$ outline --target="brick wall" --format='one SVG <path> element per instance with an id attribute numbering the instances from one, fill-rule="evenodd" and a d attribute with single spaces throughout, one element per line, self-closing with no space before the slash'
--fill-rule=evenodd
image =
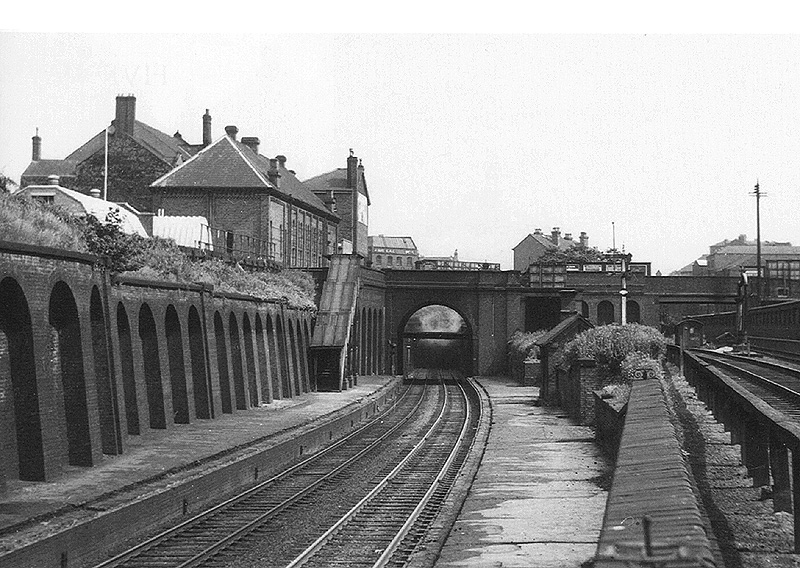
<path id="1" fill-rule="evenodd" d="M 295 396 L 313 389 L 307 359 L 312 312 L 291 309 L 280 303 L 260 301 L 243 295 L 217 293 L 210 287 L 161 283 L 129 278 L 111 278 L 96 257 L 46 248 L 0 243 L 0 413 L 3 418 L 0 445 L 0 490 L 8 477 L 51 481 L 69 464 L 89 466 L 105 454 L 124 452 L 129 438 L 152 428 L 179 428 L 182 423 L 211 419 L 225 412 L 240 412 L 278 397 Z M 236 400 L 237 390 L 241 404 L 224 408 L 223 399 Z M 215 333 L 215 315 L 221 322 L 221 345 Z"/>

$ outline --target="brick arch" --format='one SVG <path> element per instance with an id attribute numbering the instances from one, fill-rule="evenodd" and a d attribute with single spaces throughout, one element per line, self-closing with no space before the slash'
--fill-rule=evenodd
<path id="1" fill-rule="evenodd" d="M 0 416 L 5 444 L 0 444 L 0 456 L 4 456 L 6 475 L 26 481 L 45 481 L 44 451 L 35 360 L 32 321 L 28 303 L 22 288 L 14 278 L 7 277 L 0 280 L 0 373 L 10 378 L 11 399 Z"/>
<path id="2" fill-rule="evenodd" d="M 86 383 L 81 336 L 80 321 L 76 301 L 71 289 L 65 282 L 59 281 L 52 289 L 49 302 L 49 321 L 51 328 L 51 359 L 53 366 L 53 376 L 60 376 L 63 392 L 64 427 L 66 431 L 67 455 L 69 465 L 92 466 L 92 453 Z"/>
<path id="3" fill-rule="evenodd" d="M 117 385 L 112 371 L 113 367 L 107 334 L 107 328 L 104 308 L 98 287 L 93 285 L 91 292 L 90 303 L 90 321 L 95 381 L 97 394 L 102 453 L 113 455 L 122 453 L 122 440 L 119 421 L 119 410 L 117 404 Z"/>
<path id="4" fill-rule="evenodd" d="M 229 313 L 229 328 L 230 350 L 235 405 L 236 409 L 243 410 L 247 409 L 245 389 L 245 373 L 242 355 L 241 335 L 236 316 L 233 311 Z"/>
<path id="5" fill-rule="evenodd" d="M 222 317 L 218 310 L 214 315 L 214 327 L 219 383 L 222 411 L 224 413 L 233 413 L 227 348 L 224 325 Z"/>
<path id="6" fill-rule="evenodd" d="M 156 323 L 151 309 L 146 302 L 140 306 L 138 328 L 141 345 L 148 411 L 149 417 L 149 428 L 154 429 L 166 429 L 166 423 L 162 379 Z"/>
<path id="7" fill-rule="evenodd" d="M 397 328 L 398 337 L 402 336 L 406 325 L 412 316 L 421 309 L 430 306 L 441 306 L 446 307 L 454 311 L 465 321 L 467 328 L 465 335 L 469 334 L 470 336 L 474 336 L 474 327 L 468 316 L 460 307 L 449 302 L 436 300 L 424 301 L 414 304 L 412 308 L 407 309 L 399 321 Z"/>
<path id="8" fill-rule="evenodd" d="M 266 403 L 272 403 L 272 391 L 270 381 L 271 376 L 268 358 L 268 349 L 267 338 L 262 321 L 261 315 L 257 313 L 255 316 L 255 328 L 256 348 L 260 377 L 261 397 L 260 401 Z"/>
<path id="9" fill-rule="evenodd" d="M 187 424 L 190 422 L 186 373 L 183 349 L 183 336 L 180 319 L 174 305 L 170 304 L 166 309 L 165 320 L 165 328 L 170 381 L 172 395 L 173 419 L 175 423 Z"/>
<path id="10" fill-rule="evenodd" d="M 616 317 L 615 311 L 616 311 L 614 304 L 606 299 L 597 303 L 597 325 L 606 325 L 614 322 Z"/>
<path id="11" fill-rule="evenodd" d="M 272 400 L 282 399 L 283 393 L 282 384 L 283 380 L 283 376 L 277 332 L 272 315 L 268 313 L 266 316 L 266 336 L 268 347 L 268 357 L 272 382 Z"/>
<path id="12" fill-rule="evenodd" d="M 465 323 L 466 327 L 466 331 L 462 334 L 466 343 L 464 347 L 469 360 L 463 362 L 464 366 L 462 370 L 468 375 L 474 372 L 472 359 L 476 349 L 477 338 L 474 333 L 474 328 L 469 319 L 458 306 L 450 302 L 444 302 L 432 299 L 414 304 L 412 308 L 408 309 L 400 320 L 396 330 L 397 344 L 400 350 L 398 354 L 398 363 L 399 371 L 403 372 L 405 365 L 406 348 L 405 345 L 405 328 L 412 316 L 422 309 L 431 306 L 442 306 L 450 309 L 459 315 Z"/>
<path id="13" fill-rule="evenodd" d="M 135 378 L 132 336 L 128 316 L 124 304 L 120 301 L 117 306 L 116 320 L 120 354 L 120 365 L 122 376 L 123 394 L 127 431 L 129 435 L 140 435 L 140 426 L 138 405 L 137 388 Z"/>
<path id="14" fill-rule="evenodd" d="M 292 365 L 295 370 L 294 377 L 294 386 L 296 394 L 300 395 L 303 391 L 301 383 L 301 368 L 299 360 L 299 351 L 295 325 L 291 318 L 287 318 L 288 338 L 288 346 Z"/>
<path id="15" fill-rule="evenodd" d="M 206 366 L 206 360 L 205 343 L 202 323 L 197 309 L 193 304 L 188 310 L 188 325 L 189 347 L 195 410 L 195 416 L 199 419 L 207 419 L 212 418 L 211 393 Z"/>
<path id="16" fill-rule="evenodd" d="M 289 366 L 289 355 L 287 352 L 285 330 L 281 315 L 275 315 L 275 328 L 276 340 L 278 347 L 278 355 L 282 372 L 281 382 L 282 388 L 282 398 L 292 398 L 292 387 L 291 382 L 292 372 Z"/>
<path id="17" fill-rule="evenodd" d="M 244 344 L 245 366 L 247 373 L 247 383 L 250 406 L 259 406 L 259 395 L 258 393 L 259 387 L 257 383 L 253 330 L 248 313 L 244 312 L 242 319 L 242 339 Z"/>

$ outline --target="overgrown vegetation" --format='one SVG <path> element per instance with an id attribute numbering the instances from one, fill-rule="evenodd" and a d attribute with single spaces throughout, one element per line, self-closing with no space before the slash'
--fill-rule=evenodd
<path id="1" fill-rule="evenodd" d="M 530 360 L 539 358 L 538 347 L 534 343 L 548 332 L 545 330 L 540 330 L 533 332 L 527 332 L 515 331 L 508 341 L 509 348 L 509 352 L 512 358 L 518 360 Z"/>
<path id="2" fill-rule="evenodd" d="M 80 252 L 88 252 L 87 244 L 84 238 L 83 229 L 80 224 L 74 221 L 73 217 L 61 209 L 43 204 L 31 199 L 20 199 L 4 192 L 0 192 L 0 239 L 7 241 L 42 246 L 46 246 Z"/>
<path id="3" fill-rule="evenodd" d="M 666 353 L 666 339 L 659 331 L 652 327 L 639 324 L 630 324 L 624 325 L 612 324 L 596 327 L 582 332 L 565 345 L 562 352 L 562 365 L 569 366 L 579 359 L 593 359 L 596 363 L 605 387 L 611 390 L 605 396 L 624 396 L 626 400 L 635 371 L 639 369 L 656 371 L 656 376 L 661 376 L 662 361 Z"/>
<path id="4" fill-rule="evenodd" d="M 124 233 L 120 228 L 121 222 L 118 214 L 111 212 L 103 222 L 92 216 L 77 217 L 57 207 L 44 204 L 32 199 L 16 198 L 7 194 L 0 194 L 0 223 L 2 240 L 59 248 L 108 257 L 112 272 L 155 280 L 184 283 L 207 283 L 224 292 L 235 292 L 266 300 L 284 301 L 294 308 L 314 309 L 314 283 L 310 274 L 299 270 L 283 270 L 275 272 L 251 272 L 218 259 L 191 261 L 173 241 L 157 238 L 148 238 Z"/>
<path id="5" fill-rule="evenodd" d="M 601 260 L 603 255 L 597 248 L 583 246 L 578 244 L 565 250 L 561 250 L 554 246 L 547 249 L 542 255 L 537 262 L 544 264 L 572 264 L 589 263 Z"/>

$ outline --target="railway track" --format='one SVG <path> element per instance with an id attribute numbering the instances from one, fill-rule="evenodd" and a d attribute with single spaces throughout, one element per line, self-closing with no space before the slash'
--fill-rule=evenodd
<path id="1" fill-rule="evenodd" d="M 425 532 L 425 523 L 435 518 L 437 498 L 441 501 L 468 451 L 474 413 L 465 388 L 451 378 L 433 374 L 426 385 L 410 385 L 393 405 L 360 430 L 284 472 L 223 503 L 168 530 L 98 566 L 104 568 L 120 567 L 269 566 L 371 566 L 402 565 Z"/>
<path id="2" fill-rule="evenodd" d="M 777 410 L 796 420 L 800 420 L 800 367 L 796 364 L 776 359 L 728 354 L 722 354 L 707 350 L 699 349 L 692 351 L 703 360 L 719 369 Z"/>

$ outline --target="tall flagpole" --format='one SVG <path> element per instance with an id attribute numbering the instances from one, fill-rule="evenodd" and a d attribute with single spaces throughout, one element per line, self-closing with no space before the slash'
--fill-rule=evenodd
<path id="1" fill-rule="evenodd" d="M 108 126 L 105 130 L 105 145 L 104 168 L 104 184 L 103 199 L 107 201 L 108 170 Z"/>

